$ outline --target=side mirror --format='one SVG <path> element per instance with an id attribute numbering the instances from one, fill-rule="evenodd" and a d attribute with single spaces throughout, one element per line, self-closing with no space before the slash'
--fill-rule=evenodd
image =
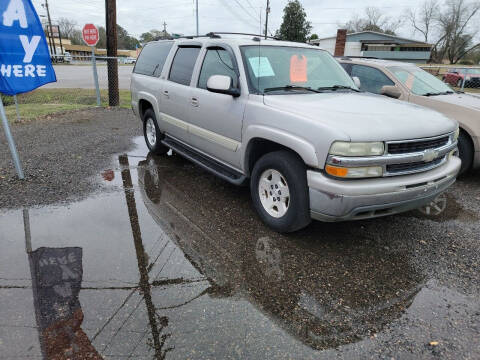
<path id="1" fill-rule="evenodd" d="M 397 99 L 401 97 L 402 94 L 400 90 L 395 86 L 392 86 L 386 85 L 381 88 L 381 95 L 385 95 L 385 96 Z"/>
<path id="2" fill-rule="evenodd" d="M 231 77 L 222 75 L 212 75 L 207 82 L 207 90 L 211 92 L 223 94 L 230 95 L 234 97 L 239 97 L 240 93 L 239 89 L 232 87 L 233 81 Z"/>
<path id="3" fill-rule="evenodd" d="M 352 77 L 352 78 L 354 82 L 358 89 L 359 87 L 359 90 L 361 86 L 361 82 L 359 78 L 355 76 Z"/>

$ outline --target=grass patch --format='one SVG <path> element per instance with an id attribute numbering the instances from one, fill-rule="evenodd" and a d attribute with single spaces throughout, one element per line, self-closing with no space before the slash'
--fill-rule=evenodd
<path id="1" fill-rule="evenodd" d="M 29 121 L 52 114 L 68 111 L 94 107 L 96 106 L 96 95 L 94 89 L 39 89 L 28 93 L 18 95 L 19 110 L 22 121 Z M 13 102 L 13 98 L 7 97 L 1 97 L 4 99 L 5 109 L 8 119 L 13 122 L 17 121 L 15 106 Z M 130 90 L 120 90 L 120 108 L 131 108 L 130 94 Z M 108 90 L 101 90 L 101 105 L 104 107 L 108 106 Z"/>

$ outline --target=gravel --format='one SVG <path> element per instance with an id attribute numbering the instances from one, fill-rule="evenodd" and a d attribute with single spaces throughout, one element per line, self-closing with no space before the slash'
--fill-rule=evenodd
<path id="1" fill-rule="evenodd" d="M 17 178 L 11 156 L 4 133 L 0 130 L 0 209 L 14 208 L 66 203 L 79 199 L 92 192 L 99 190 L 103 186 L 97 180 L 102 170 L 111 165 L 112 154 L 128 151 L 133 145 L 132 139 L 141 134 L 141 125 L 130 110 L 109 108 L 94 108 L 47 117 L 34 122 L 12 125 L 11 127 L 26 177 L 23 182 Z"/>

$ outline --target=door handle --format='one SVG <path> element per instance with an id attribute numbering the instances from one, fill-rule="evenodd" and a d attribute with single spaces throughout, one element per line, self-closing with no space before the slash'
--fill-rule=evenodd
<path id="1" fill-rule="evenodd" d="M 166 90 L 165 91 L 164 89 L 163 94 L 166 98 L 169 98 L 169 92 Z"/>
<path id="2" fill-rule="evenodd" d="M 191 97 L 191 102 L 192 106 L 197 107 L 199 106 L 199 102 L 197 98 L 193 97 L 192 99 Z"/>

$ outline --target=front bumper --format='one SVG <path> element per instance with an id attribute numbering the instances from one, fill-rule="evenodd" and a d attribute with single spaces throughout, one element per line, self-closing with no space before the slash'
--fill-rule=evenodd
<path id="1" fill-rule="evenodd" d="M 356 180 L 335 180 L 315 171 L 307 171 L 307 175 L 310 197 L 311 218 L 328 222 L 364 219 L 390 215 L 415 209 L 420 207 L 430 202 L 454 183 L 462 162 L 458 157 L 451 156 L 445 164 L 430 171 L 411 175 L 383 178 Z"/>

